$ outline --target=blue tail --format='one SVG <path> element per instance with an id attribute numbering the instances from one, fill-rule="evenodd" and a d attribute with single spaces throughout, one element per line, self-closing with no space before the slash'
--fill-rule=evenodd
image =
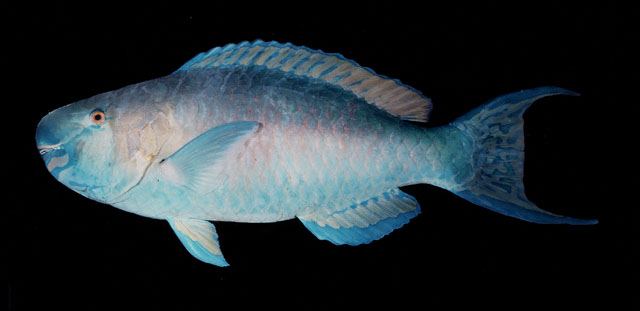
<path id="1" fill-rule="evenodd" d="M 474 110 L 451 124 L 470 136 L 474 146 L 472 165 L 475 172 L 473 177 L 454 192 L 459 196 L 471 202 L 501 214 L 536 223 L 549 224 L 568 224 L 579 225 L 596 224 L 598 220 L 584 220 L 554 214 L 540 209 L 527 199 L 525 195 L 523 180 L 524 155 L 523 114 L 532 103 L 541 98 L 554 95 L 579 95 L 573 92 L 555 87 L 544 87 L 517 92 L 500 97 Z"/>

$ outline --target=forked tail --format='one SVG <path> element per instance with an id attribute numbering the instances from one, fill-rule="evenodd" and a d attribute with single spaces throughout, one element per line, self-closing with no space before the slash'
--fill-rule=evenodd
<path id="1" fill-rule="evenodd" d="M 577 225 L 596 224 L 598 220 L 584 220 L 554 214 L 543 210 L 537 207 L 526 198 L 523 181 L 524 153 L 523 114 L 532 103 L 541 98 L 554 95 L 578 95 L 575 93 L 564 89 L 553 87 L 544 87 L 517 92 L 503 96 L 475 109 L 451 124 L 461 130 L 469 136 L 474 145 L 472 164 L 474 172 L 473 177 L 466 182 L 453 193 L 473 203 L 505 215 L 536 223 L 549 224 L 572 224 Z"/>

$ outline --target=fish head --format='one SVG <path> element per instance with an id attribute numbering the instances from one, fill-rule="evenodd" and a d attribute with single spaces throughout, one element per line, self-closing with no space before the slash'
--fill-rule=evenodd
<path id="1" fill-rule="evenodd" d="M 108 202 L 125 191 L 131 183 L 131 177 L 119 167 L 116 154 L 112 112 L 115 108 L 99 98 L 90 98 L 62 107 L 51 112 L 42 119 L 37 126 L 36 135 L 37 148 L 49 172 L 60 182 L 81 195 L 100 202 Z"/>

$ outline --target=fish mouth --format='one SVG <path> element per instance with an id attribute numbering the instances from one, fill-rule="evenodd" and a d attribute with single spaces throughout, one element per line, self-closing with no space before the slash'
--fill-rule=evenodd
<path id="1" fill-rule="evenodd" d="M 57 144 L 53 145 L 45 145 L 37 146 L 38 149 L 41 156 L 42 156 L 52 151 L 56 150 L 61 149 L 61 144 Z"/>

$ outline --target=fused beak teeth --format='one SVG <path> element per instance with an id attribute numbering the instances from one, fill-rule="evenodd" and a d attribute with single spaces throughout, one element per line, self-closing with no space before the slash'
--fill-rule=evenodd
<path id="1" fill-rule="evenodd" d="M 39 146 L 37 147 L 41 156 L 49 152 L 54 150 L 61 149 L 61 148 L 60 144 L 57 144 L 53 145 L 47 145 Z"/>

